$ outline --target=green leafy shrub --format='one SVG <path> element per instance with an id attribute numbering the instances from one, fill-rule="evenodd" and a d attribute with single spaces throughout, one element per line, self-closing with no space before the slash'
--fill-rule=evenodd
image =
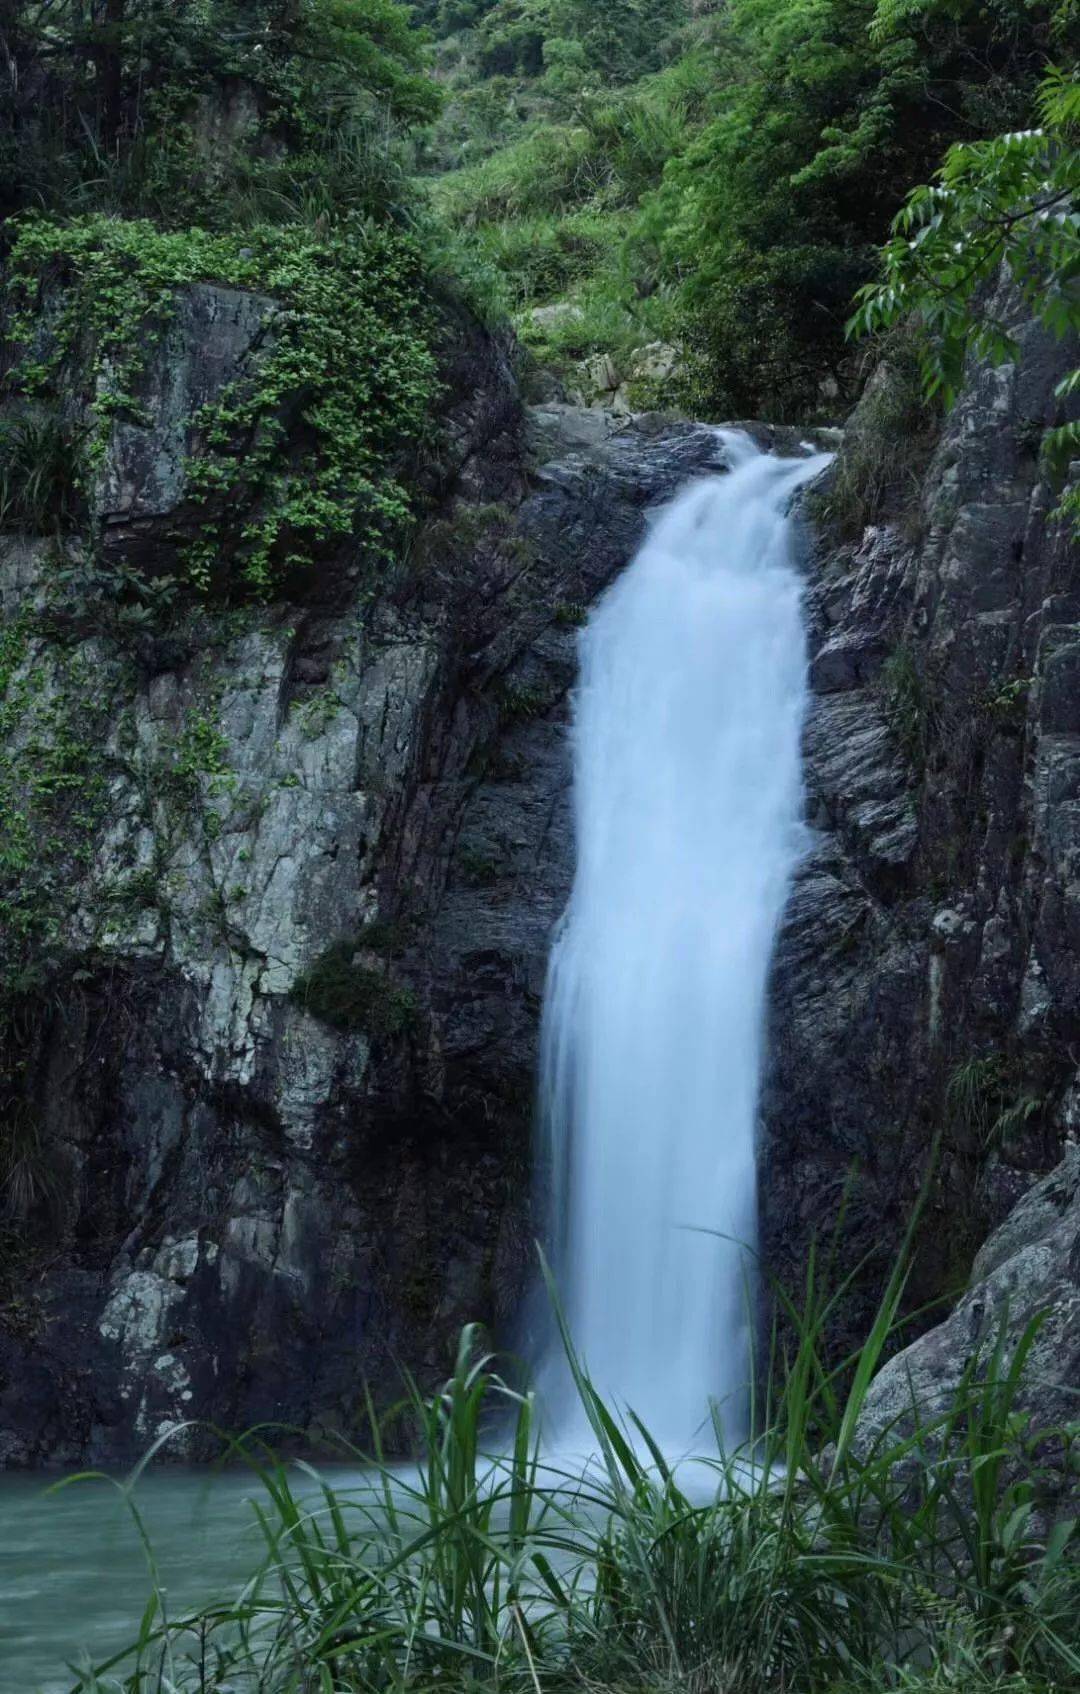
<path id="1" fill-rule="evenodd" d="M 338 942 L 326 950 L 296 983 L 292 991 L 293 1000 L 317 1017 L 343 1031 L 389 1037 L 401 1035 L 413 1026 L 417 1012 L 416 998 L 411 989 L 395 981 L 385 968 L 373 968 L 358 957 L 358 951 L 366 946 L 362 936 L 359 940 Z"/>
<path id="2" fill-rule="evenodd" d="M 969 352 L 999 362 L 1017 357 L 1017 343 L 989 297 L 992 283 L 1003 268 L 1028 308 L 1060 339 L 1080 329 L 1080 213 L 1076 208 L 1080 185 L 1080 73 L 1049 70 L 1038 93 L 1040 127 L 1004 134 L 990 141 L 953 145 L 946 155 L 936 180 L 913 190 L 894 221 L 892 237 L 882 252 L 882 280 L 865 285 L 851 327 L 853 333 L 871 333 L 915 315 L 924 332 L 923 375 L 927 393 L 955 397 Z M 1050 462 L 1062 469 L 1080 450 L 1080 419 L 1066 414 L 1046 434 L 1043 446 Z M 1080 392 L 1080 367 L 1061 380 L 1056 393 L 1064 411 Z M 1080 532 L 1080 490 L 1073 490 L 1063 505 Z"/>
<path id="3" fill-rule="evenodd" d="M 174 313 L 178 289 L 197 281 L 214 281 L 262 291 L 275 301 L 268 347 L 249 372 L 198 418 L 204 448 L 189 470 L 190 489 L 206 508 L 205 519 L 185 558 L 189 580 L 200 590 L 266 592 L 295 570 L 303 570 L 354 535 L 378 557 L 409 516 L 408 496 L 396 472 L 402 453 L 426 428 L 437 385 L 424 257 L 414 238 L 352 219 L 321 236 L 300 225 L 219 236 L 203 230 L 163 231 L 146 222 L 125 222 L 95 216 L 64 223 L 36 217 L 19 223 L 10 257 L 8 295 L 14 314 L 13 335 L 27 350 L 11 381 L 27 395 L 49 395 L 80 360 L 96 429 L 88 451 L 100 458 L 113 416 L 139 415 L 138 384 L 152 347 Z M 47 300 L 52 304 L 49 341 L 43 351 L 36 329 Z"/>
<path id="4" fill-rule="evenodd" d="M 478 165 L 446 175 L 437 183 L 435 203 L 439 213 L 450 220 L 476 224 L 527 216 L 561 212 L 588 202 L 603 184 L 608 172 L 587 129 L 581 126 L 551 125 L 535 130 Z"/>

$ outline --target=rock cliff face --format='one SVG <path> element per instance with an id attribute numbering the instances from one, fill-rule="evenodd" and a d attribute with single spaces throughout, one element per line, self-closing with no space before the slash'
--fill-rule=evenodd
<path id="1" fill-rule="evenodd" d="M 53 832 L 25 873 L 39 900 L 19 913 L 28 935 L 9 1034 L 7 1209 L 0 1330 L 0 1461 L 123 1458 L 192 1416 L 235 1429 L 266 1418 L 307 1429 L 358 1431 L 365 1383 L 381 1401 L 398 1397 L 402 1364 L 429 1381 L 444 1374 L 460 1324 L 479 1317 L 506 1338 L 531 1267 L 529 1142 L 537 1020 L 550 932 L 568 891 L 572 864 L 563 722 L 582 610 L 634 551 L 648 506 L 721 456 L 713 431 L 644 421 L 616 435 L 605 418 L 554 407 L 524 423 L 499 350 L 475 343 L 448 377 L 457 402 L 443 424 L 437 507 L 403 572 L 376 590 L 347 564 L 333 588 L 298 604 L 127 621 L 93 595 L 98 581 L 73 546 L 22 536 L 2 540 L 0 582 L 8 628 L 8 802 L 24 801 L 47 748 L 74 803 L 58 809 L 38 793 L 20 820 Z M 95 490 L 94 516 L 110 566 L 166 560 L 184 521 L 192 413 L 248 358 L 264 318 L 258 301 L 202 288 L 185 301 L 145 379 L 146 426 L 117 425 Z M 212 1450 L 217 1442 L 192 1426 L 171 1442 L 174 1457 Z"/>
<path id="2" fill-rule="evenodd" d="M 646 417 L 622 421 L 553 404 L 522 417 L 502 354 L 474 340 L 456 355 L 439 462 L 423 469 L 434 507 L 405 568 L 376 585 L 346 558 L 330 585 L 293 602 L 223 614 L 126 615 L 72 541 L 0 537 L 6 802 L 24 834 L 4 859 L 5 911 L 19 942 L 6 1025 L 4 1225 L 0 1256 L 0 1463 L 120 1459 L 193 1415 L 233 1429 L 271 1418 L 308 1430 L 358 1430 L 364 1384 L 392 1399 L 403 1363 L 429 1381 L 444 1373 L 460 1323 L 479 1318 L 508 1340 L 531 1268 L 529 1138 L 538 1016 L 548 944 L 572 876 L 565 709 L 583 611 L 636 549 L 648 507 L 723 458 L 715 431 Z M 1075 555 L 1047 520 L 1054 498 L 1038 467 L 1058 355 L 1028 331 L 1020 369 L 977 372 L 930 464 L 918 509 L 840 545 L 822 542 L 808 564 L 815 704 L 808 730 L 808 783 L 815 836 L 779 940 L 763 1119 L 763 1235 L 770 1262 L 796 1279 L 811 1233 L 831 1229 L 854 1160 L 845 1262 L 898 1240 L 940 1127 L 944 1142 L 919 1271 L 935 1293 L 963 1274 L 986 1227 L 1055 1160 L 1075 1115 L 1080 841 L 1080 597 Z M 183 529 L 193 413 L 251 357 L 266 315 L 257 297 L 193 290 L 145 378 L 147 424 L 117 426 L 95 490 L 93 518 L 109 569 L 161 562 Z M 173 1456 L 197 1456 L 215 1443 L 193 1426 L 173 1438 Z M 848 1313 L 853 1331 L 873 1293 L 871 1269 Z"/>
<path id="3" fill-rule="evenodd" d="M 940 1143 L 920 1234 L 915 1299 L 961 1287 L 979 1243 L 1019 1196 L 1056 1162 L 1077 1118 L 1077 866 L 1080 849 L 1080 585 L 1078 548 L 1051 518 L 1058 496 L 1039 457 L 1042 433 L 1055 416 L 1054 390 L 1070 354 L 1031 325 L 1015 324 L 1024 354 L 1016 367 L 975 369 L 918 484 L 883 519 L 846 544 L 819 537 L 809 590 L 814 704 L 807 737 L 808 785 L 815 844 L 802 869 L 778 946 L 762 1147 L 763 1234 L 767 1260 L 799 1287 L 809 1231 L 830 1238 L 840 1212 L 839 1268 L 862 1264 L 839 1343 L 858 1339 Z M 898 443 L 883 435 L 874 455 L 885 471 Z M 874 428 L 873 392 L 850 432 Z"/>

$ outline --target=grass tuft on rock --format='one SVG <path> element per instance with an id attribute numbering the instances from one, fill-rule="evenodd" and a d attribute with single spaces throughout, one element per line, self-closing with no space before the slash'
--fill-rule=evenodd
<path id="1" fill-rule="evenodd" d="M 309 1013 L 345 1032 L 387 1037 L 402 1035 L 414 1025 L 417 1011 L 416 997 L 409 987 L 398 982 L 383 968 L 375 968 L 363 960 L 362 951 L 367 945 L 366 937 L 358 941 L 343 940 L 328 948 L 294 986 L 291 997 Z"/>

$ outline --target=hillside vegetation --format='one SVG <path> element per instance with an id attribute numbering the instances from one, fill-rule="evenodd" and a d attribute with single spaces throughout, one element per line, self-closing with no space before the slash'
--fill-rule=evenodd
<path id="1" fill-rule="evenodd" d="M 302 0 L 215 0 L 177 7 L 166 0 L 112 0 L 95 7 L 6 0 L 0 18 L 0 213 L 42 216 L 72 233 L 84 218 L 149 219 L 157 229 L 213 231 L 246 247 L 249 231 L 283 227 L 334 248 L 337 233 L 387 227 L 491 320 L 512 315 L 533 371 L 550 371 L 588 399 L 620 382 L 633 404 L 677 403 L 703 416 L 762 414 L 785 420 L 837 414 L 856 392 L 867 362 L 846 334 L 855 291 L 876 278 L 879 249 L 911 189 L 931 178 L 950 147 L 976 145 L 1035 126 L 1040 85 L 1052 66 L 1070 87 L 1080 35 L 1077 0 L 527 0 Z M 1004 180 L 977 180 L 962 217 L 977 221 L 995 195 L 1024 196 L 1017 166 L 1037 185 L 1046 176 L 1047 150 L 1036 140 Z M 1059 103 L 1053 156 L 1066 193 L 1075 170 L 1075 112 Z M 1075 219 L 1055 218 L 1054 235 L 1076 257 Z M 314 530 L 336 521 L 328 508 L 303 519 Z M 77 238 L 37 242 L 55 256 Z"/>
<path id="2" fill-rule="evenodd" d="M 422 9 L 440 37 L 437 75 L 447 94 L 442 116 L 425 138 L 422 163 L 437 176 L 433 201 L 447 221 L 468 232 L 502 278 L 505 301 L 536 358 L 580 379 L 580 361 L 605 353 L 633 368 L 627 352 L 656 340 L 674 342 L 682 352 L 682 400 L 697 413 L 795 418 L 834 412 L 858 385 L 862 367 L 845 334 L 853 292 L 876 274 L 877 250 L 908 191 L 934 173 L 947 149 L 1032 125 L 1037 88 L 1049 62 L 1075 65 L 1080 23 L 1075 4 L 1029 4 L 1022 0 L 735 0 L 724 6 L 675 0 L 498 0 L 494 5 L 447 0 Z"/>

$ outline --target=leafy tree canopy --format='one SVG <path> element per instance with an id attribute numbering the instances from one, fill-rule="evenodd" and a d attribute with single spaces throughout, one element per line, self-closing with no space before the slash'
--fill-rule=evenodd
<path id="1" fill-rule="evenodd" d="M 935 0 L 916 6 L 913 0 L 732 0 L 730 22 L 743 72 L 720 98 L 718 116 L 668 168 L 663 186 L 646 210 L 645 230 L 656 246 L 659 273 L 676 285 L 691 339 L 697 347 L 701 404 L 736 411 L 764 403 L 772 412 L 794 414 L 812 405 L 816 381 L 844 361 L 844 329 L 852 290 L 872 273 L 875 251 L 908 184 L 928 175 L 950 143 L 1022 123 L 1051 47 L 1078 42 L 1075 6 L 1019 0 Z"/>

